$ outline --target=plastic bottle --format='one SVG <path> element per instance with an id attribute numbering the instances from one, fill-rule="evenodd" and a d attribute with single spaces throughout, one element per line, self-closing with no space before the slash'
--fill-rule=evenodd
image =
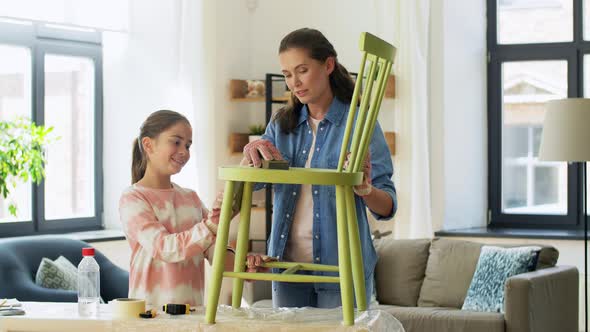
<path id="1" fill-rule="evenodd" d="M 100 296 L 100 271 L 99 266 L 94 257 L 95 252 L 94 248 L 83 248 L 82 251 L 83 258 L 78 266 L 78 310 L 79 316 L 86 317 L 98 316 L 98 308 Z"/>

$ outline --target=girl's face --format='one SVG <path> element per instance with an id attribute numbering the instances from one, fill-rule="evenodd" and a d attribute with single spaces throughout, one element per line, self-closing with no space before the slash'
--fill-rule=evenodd
<path id="1" fill-rule="evenodd" d="M 192 129 L 188 123 L 181 121 L 162 132 L 154 139 L 149 138 L 144 144 L 148 153 L 148 165 L 161 175 L 172 175 L 180 172 L 180 171 L 190 158 L 190 147 L 192 143 Z"/>
<path id="2" fill-rule="evenodd" d="M 299 48 L 291 48 L 280 53 L 279 56 L 280 65 L 288 87 L 301 103 L 306 104 L 313 104 L 318 102 L 327 96 L 331 96 L 331 90 L 329 82 L 329 76 L 334 69 L 334 58 L 330 57 L 323 62 L 310 58 L 308 50 Z"/>

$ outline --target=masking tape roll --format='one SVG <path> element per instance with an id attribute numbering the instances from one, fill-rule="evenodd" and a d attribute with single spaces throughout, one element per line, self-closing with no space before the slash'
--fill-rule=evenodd
<path id="1" fill-rule="evenodd" d="M 110 303 L 114 319 L 120 319 L 139 318 L 139 314 L 146 311 L 145 306 L 145 300 L 125 298 L 119 298 L 111 301 Z"/>

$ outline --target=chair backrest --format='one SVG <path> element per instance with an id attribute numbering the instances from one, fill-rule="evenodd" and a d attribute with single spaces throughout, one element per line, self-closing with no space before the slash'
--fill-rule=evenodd
<path id="1" fill-rule="evenodd" d="M 396 50 L 394 46 L 367 32 L 362 32 L 360 39 L 360 48 L 362 58 L 359 72 L 355 85 L 342 144 L 338 166 L 338 171 L 342 171 L 348 149 L 350 145 L 350 157 L 347 172 L 359 172 L 361 168 L 371 140 L 384 93 Z M 368 78 L 362 93 L 364 78 Z M 357 111 L 358 102 L 361 95 L 360 104 Z"/>

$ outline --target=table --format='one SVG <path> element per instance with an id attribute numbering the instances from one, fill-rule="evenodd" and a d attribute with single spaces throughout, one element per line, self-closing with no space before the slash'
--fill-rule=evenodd
<path id="1" fill-rule="evenodd" d="M 378 331 L 403 332 L 404 330 L 400 322 L 387 312 L 379 310 L 372 310 L 356 315 L 355 326 L 347 327 L 341 325 L 342 316 L 341 309 L 295 308 L 286 309 L 256 308 L 246 308 L 234 309 L 229 306 L 220 306 L 217 316 L 217 323 L 213 325 L 204 324 L 205 308 L 199 306 L 193 314 L 173 316 L 159 312 L 157 317 L 150 319 L 138 319 L 121 320 L 113 319 L 110 306 L 101 303 L 98 316 L 93 318 L 79 317 L 77 311 L 77 303 L 23 302 L 23 307 L 26 312 L 25 316 L 8 316 L 0 317 L 0 332 L 32 331 L 45 332 L 80 332 L 120 332 L 127 331 L 148 332 L 177 331 L 181 332 L 248 331 L 296 332 L 340 331 L 344 332 L 363 331 Z"/>

